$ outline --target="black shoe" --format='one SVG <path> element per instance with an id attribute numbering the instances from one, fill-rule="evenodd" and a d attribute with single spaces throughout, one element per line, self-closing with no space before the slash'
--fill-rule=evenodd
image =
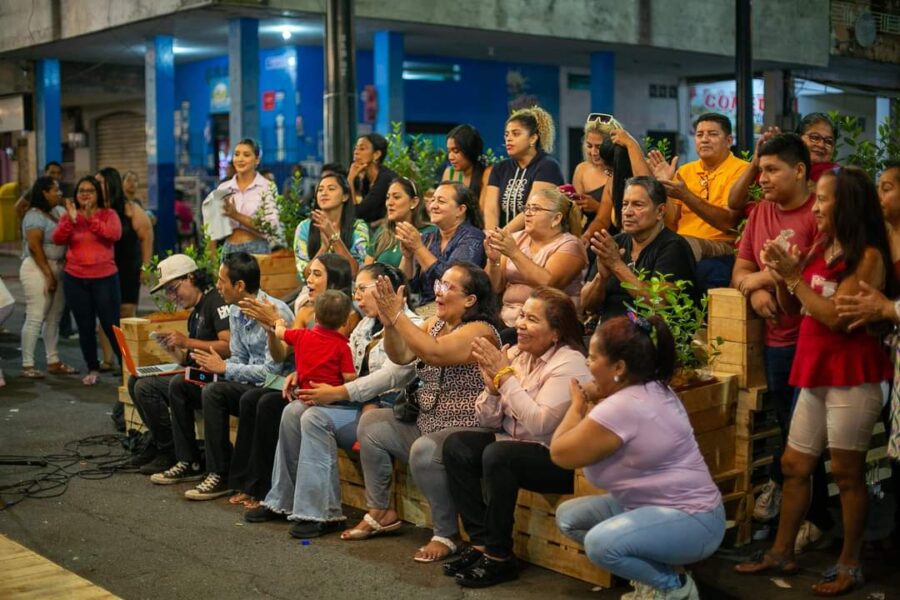
<path id="1" fill-rule="evenodd" d="M 343 529 L 344 525 L 343 521 L 336 521 L 324 522 L 303 520 L 305 521 L 296 521 L 289 532 L 292 537 L 300 539 L 306 539 L 318 537 L 322 535 L 339 531 Z"/>
<path id="2" fill-rule="evenodd" d="M 175 465 L 176 461 L 174 455 L 170 452 L 164 452 L 162 453 L 157 453 L 154 459 L 142 465 L 139 470 L 140 473 L 146 475 L 152 475 L 166 471 Z"/>
<path id="3" fill-rule="evenodd" d="M 483 588 L 518 579 L 518 564 L 514 556 L 502 561 L 490 559 L 483 555 L 473 566 L 455 576 L 456 583 L 464 587 L 477 588 Z"/>
<path id="4" fill-rule="evenodd" d="M 449 576 L 454 576 L 470 568 L 482 558 L 483 553 L 470 545 L 461 550 L 456 559 L 445 562 L 442 566 L 444 575 Z"/>
<path id="5" fill-rule="evenodd" d="M 249 523 L 258 523 L 276 520 L 286 520 L 287 516 L 286 514 L 276 512 L 263 505 L 259 505 L 258 507 L 245 511 L 243 515 L 244 520 Z"/>
<path id="6" fill-rule="evenodd" d="M 152 462 L 158 456 L 158 451 L 155 445 L 151 441 L 139 454 L 133 455 L 128 464 L 133 467 L 142 467 Z"/>

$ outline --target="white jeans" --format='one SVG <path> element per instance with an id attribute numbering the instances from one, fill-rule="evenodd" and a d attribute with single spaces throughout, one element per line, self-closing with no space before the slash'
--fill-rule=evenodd
<path id="1" fill-rule="evenodd" d="M 59 362 L 58 349 L 57 351 L 59 326 L 64 303 L 62 280 L 62 261 L 47 261 L 57 280 L 57 286 L 53 295 L 46 292 L 46 278 L 32 257 L 25 257 L 20 268 L 20 280 L 24 289 L 26 304 L 26 313 L 21 336 L 22 344 L 22 364 L 24 368 L 34 367 L 34 355 L 38 337 L 43 337 L 48 365 Z"/>

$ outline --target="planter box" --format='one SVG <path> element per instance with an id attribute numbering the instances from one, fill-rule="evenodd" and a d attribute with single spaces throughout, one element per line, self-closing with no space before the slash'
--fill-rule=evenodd
<path id="1" fill-rule="evenodd" d="M 187 335 L 187 319 L 190 313 L 188 310 L 174 313 L 159 313 L 148 316 L 151 318 L 121 318 L 120 325 L 127 345 L 137 367 L 173 362 L 174 358 L 150 337 L 151 332 L 170 332 L 177 331 Z M 123 369 L 123 385 L 127 385 L 129 374 L 127 369 Z"/>
<path id="2" fill-rule="evenodd" d="M 263 291 L 272 296 L 280 298 L 286 296 L 300 288 L 300 282 L 296 268 L 295 257 L 293 252 L 285 250 L 270 254 L 258 254 L 254 255 L 259 264 L 261 276 L 260 286 Z"/>
<path id="3" fill-rule="evenodd" d="M 710 361 L 712 369 L 718 374 L 735 374 L 738 378 L 739 386 L 744 389 L 766 386 L 766 382 L 763 358 L 763 348 L 765 333 L 765 324 L 752 309 L 747 299 L 737 290 L 729 288 L 717 288 L 709 291 L 708 339 L 712 341 L 719 337 L 724 341 L 716 349 L 720 353 Z"/>

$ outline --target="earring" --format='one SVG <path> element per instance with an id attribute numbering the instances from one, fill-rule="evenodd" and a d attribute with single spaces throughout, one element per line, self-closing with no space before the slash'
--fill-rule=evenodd
<path id="1" fill-rule="evenodd" d="M 619 375 L 615 375 L 613 378 L 613 380 L 615 383 L 619 383 L 621 381 Z"/>

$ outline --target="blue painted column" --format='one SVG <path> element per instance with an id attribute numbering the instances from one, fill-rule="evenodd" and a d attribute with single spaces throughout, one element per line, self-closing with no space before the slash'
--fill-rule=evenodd
<path id="1" fill-rule="evenodd" d="M 403 73 L 404 42 L 402 33 L 387 31 L 376 31 L 374 38 L 374 56 L 375 82 L 377 105 L 375 131 L 385 134 L 390 133 L 392 128 L 391 123 L 398 122 L 402 124 L 405 122 Z"/>
<path id="2" fill-rule="evenodd" d="M 156 231 L 157 248 L 162 253 L 175 247 L 176 235 L 174 204 L 175 153 L 174 124 L 175 101 L 173 36 L 157 36 L 148 41 L 145 59 L 145 83 L 148 173 L 148 206 L 157 216 Z"/>
<path id="3" fill-rule="evenodd" d="M 41 174 L 47 163 L 51 161 L 61 162 L 62 157 L 61 144 L 61 100 L 60 67 L 58 59 L 39 59 L 36 66 L 36 108 L 37 116 L 36 123 L 37 173 Z"/>
<path id="4" fill-rule="evenodd" d="M 250 18 L 240 18 L 229 21 L 229 33 L 228 46 L 230 101 L 229 130 L 230 146 L 232 150 L 240 139 L 251 138 L 259 142 L 259 95 L 259 72 L 260 66 L 258 28 L 258 20 Z M 274 154 L 269 159 L 274 160 Z"/>
<path id="5" fill-rule="evenodd" d="M 615 56 L 613 52 L 603 51 L 591 53 L 590 62 L 590 89 L 591 95 L 590 106 L 591 112 L 614 114 L 615 80 L 614 70 Z"/>

